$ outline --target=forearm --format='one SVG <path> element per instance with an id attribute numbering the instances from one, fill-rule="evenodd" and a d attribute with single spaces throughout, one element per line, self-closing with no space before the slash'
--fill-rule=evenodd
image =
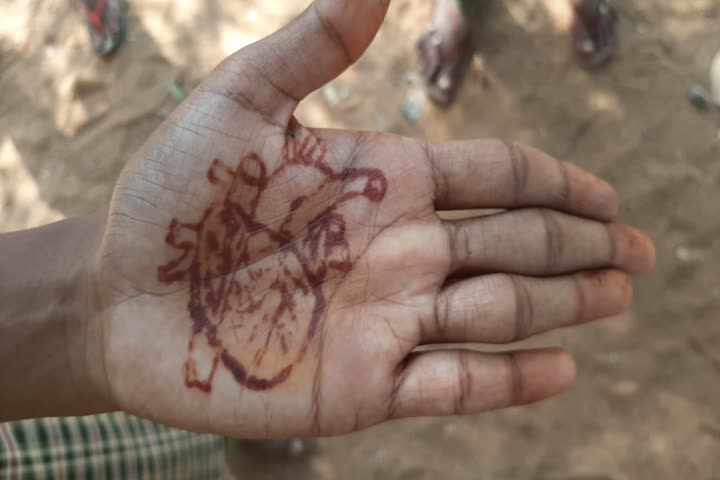
<path id="1" fill-rule="evenodd" d="M 104 216 L 98 215 L 59 222 L 40 228 L 0 235 L 0 421 L 31 417 L 86 414 L 109 409 L 102 355 L 102 333 L 98 320 L 93 318 L 93 285 L 95 258 L 103 230 Z"/>

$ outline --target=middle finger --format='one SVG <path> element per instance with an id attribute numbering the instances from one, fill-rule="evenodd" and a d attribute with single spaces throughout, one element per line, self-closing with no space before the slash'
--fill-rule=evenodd
<path id="1" fill-rule="evenodd" d="M 617 268 L 632 274 L 645 273 L 651 269 L 654 262 L 654 251 L 651 240 L 640 231 L 626 225 L 598 222 L 550 210 L 540 209 L 510 211 L 495 215 L 464 220 L 442 221 L 450 240 L 451 269 L 450 274 L 461 275 L 499 272 L 538 276 L 557 275 L 590 269 L 607 268 Z"/>

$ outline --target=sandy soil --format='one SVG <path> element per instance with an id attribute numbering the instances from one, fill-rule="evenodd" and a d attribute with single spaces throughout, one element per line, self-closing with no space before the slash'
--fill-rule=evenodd
<path id="1" fill-rule="evenodd" d="M 495 136 L 529 142 L 601 174 L 617 187 L 624 202 L 622 218 L 649 231 L 658 243 L 658 272 L 636 284 L 637 302 L 634 314 L 590 326 L 550 334 L 534 343 L 563 345 L 578 355 L 578 383 L 568 394 L 536 406 L 468 418 L 407 420 L 346 437 L 322 440 L 318 452 L 308 460 L 288 462 L 258 458 L 241 452 L 230 461 L 239 478 L 319 479 L 499 479 L 562 480 L 720 478 L 720 113 L 696 111 L 685 98 L 691 83 L 704 81 L 710 58 L 720 45 L 720 10 L 714 0 L 620 0 L 622 45 L 618 62 L 594 75 L 581 71 L 569 60 L 566 35 L 567 15 L 561 0 L 512 0 L 491 2 L 476 29 L 479 52 L 456 107 L 444 113 L 419 100 L 412 40 L 419 35 L 431 7 L 429 0 L 394 0 L 389 18 L 368 54 L 356 66 L 301 107 L 300 119 L 311 125 L 386 130 L 435 140 Z M 175 80 L 189 90 L 224 56 L 275 29 L 301 10 L 306 1 L 262 2 L 258 0 L 132 0 L 128 42 L 110 62 L 94 58 L 72 2 L 61 0 L 0 0 L 0 231 L 22 228 L 96 210 L 107 202 L 116 177 L 124 163 L 175 105 L 167 85 Z M 413 125 L 402 114 L 404 103 L 421 109 L 419 122 Z"/>

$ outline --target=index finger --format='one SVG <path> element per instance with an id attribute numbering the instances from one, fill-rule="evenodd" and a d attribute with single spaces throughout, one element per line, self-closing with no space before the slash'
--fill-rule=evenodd
<path id="1" fill-rule="evenodd" d="M 556 209 L 594 219 L 606 221 L 614 218 L 618 211 L 617 195 L 608 183 L 592 174 L 569 163 L 560 161 L 532 147 L 495 140 L 474 140 L 428 145 L 425 150 L 434 172 L 435 190 L 435 206 L 439 209 L 477 209 L 542 207 Z"/>

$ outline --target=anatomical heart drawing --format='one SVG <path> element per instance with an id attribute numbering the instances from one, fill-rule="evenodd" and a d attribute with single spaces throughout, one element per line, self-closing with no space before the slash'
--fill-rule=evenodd
<path id="1" fill-rule="evenodd" d="M 158 268 L 158 280 L 164 283 L 183 283 L 188 285 L 189 299 L 187 305 L 189 329 L 188 357 L 184 365 L 185 384 L 210 393 L 217 368 L 225 367 L 241 385 L 253 390 L 265 390 L 281 383 L 291 375 L 294 366 L 302 361 L 310 343 L 321 327 L 329 302 L 327 285 L 354 268 L 343 210 L 347 208 L 376 208 L 386 195 L 387 181 L 381 170 L 372 168 L 345 168 L 335 172 L 325 161 L 326 147 L 315 138 L 309 137 L 301 141 L 290 137 L 285 144 L 281 161 L 270 171 L 262 158 L 254 154 L 243 156 L 235 167 L 215 158 L 207 172 L 207 179 L 218 195 L 199 218 L 189 222 L 173 218 L 165 240 L 178 253 L 174 259 Z M 300 194 L 288 194 L 288 184 L 293 178 L 306 182 Z"/>

